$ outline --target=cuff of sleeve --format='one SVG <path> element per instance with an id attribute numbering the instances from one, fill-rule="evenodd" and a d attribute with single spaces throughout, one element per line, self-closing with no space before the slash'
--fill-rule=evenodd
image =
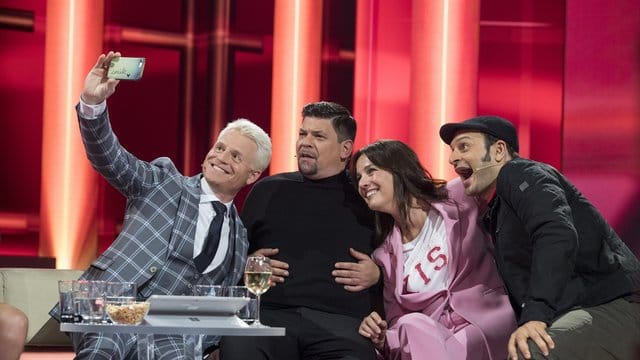
<path id="1" fill-rule="evenodd" d="M 103 114 L 106 109 L 106 100 L 100 103 L 95 105 L 87 104 L 81 98 L 79 104 L 80 104 L 79 108 L 79 112 L 81 117 L 87 119 L 94 119 L 98 118 L 102 114 Z"/>
<path id="2" fill-rule="evenodd" d="M 545 322 L 549 327 L 552 321 L 556 314 L 554 310 L 543 302 L 530 301 L 522 304 L 522 309 L 520 317 L 518 320 L 518 324 L 519 326 L 529 321 L 541 321 Z"/>

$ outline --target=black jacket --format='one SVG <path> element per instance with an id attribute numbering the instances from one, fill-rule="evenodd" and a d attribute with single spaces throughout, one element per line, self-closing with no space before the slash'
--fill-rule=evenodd
<path id="1" fill-rule="evenodd" d="M 517 158 L 505 164 L 498 176 L 495 196 L 489 206 L 483 222 L 494 238 L 496 262 L 509 292 L 520 325 L 528 321 L 537 320 L 550 324 L 554 319 L 573 308 L 595 306 L 640 291 L 640 263 L 598 211 L 566 178 L 551 166 L 530 160 Z"/>

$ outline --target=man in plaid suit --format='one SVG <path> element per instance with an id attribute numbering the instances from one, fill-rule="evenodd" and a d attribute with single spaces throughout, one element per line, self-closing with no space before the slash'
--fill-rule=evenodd
<path id="1" fill-rule="evenodd" d="M 252 122 L 242 119 L 230 123 L 220 133 L 217 140 L 203 161 L 201 174 L 189 177 L 182 175 L 169 158 L 160 158 L 147 162 L 139 159 L 122 147 L 111 128 L 105 101 L 114 92 L 119 80 L 107 79 L 107 70 L 112 59 L 121 54 L 110 52 L 101 56 L 86 78 L 80 102 L 77 108 L 82 138 L 87 155 L 94 168 L 113 186 L 127 198 L 126 212 L 122 231 L 110 247 L 94 261 L 81 278 L 95 280 L 136 282 L 138 289 L 138 298 L 145 299 L 154 294 L 191 295 L 193 286 L 214 284 L 235 285 L 241 279 L 248 246 L 246 231 L 233 204 L 234 197 L 243 187 L 256 181 L 271 159 L 271 143 L 267 134 Z M 72 333 L 76 359 L 119 359 L 136 358 L 136 336 L 132 334 L 94 334 Z M 218 201 L 225 205 L 226 209 L 217 249 L 213 258 L 198 270 L 194 260 L 203 250 L 207 230 L 216 211 L 212 206 L 211 201 Z M 155 335 L 156 359 L 184 359 L 182 336 Z M 218 337 L 206 337 L 203 343 L 204 348 L 215 345 Z M 58 319 L 57 306 L 50 313 Z"/>

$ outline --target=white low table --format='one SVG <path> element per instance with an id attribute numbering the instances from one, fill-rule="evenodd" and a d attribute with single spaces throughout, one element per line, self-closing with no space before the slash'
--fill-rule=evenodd
<path id="1" fill-rule="evenodd" d="M 186 358 L 202 359 L 202 338 L 206 335 L 229 336 L 285 336 L 285 327 L 254 327 L 247 324 L 235 316 L 193 316 L 160 315 L 156 316 L 148 316 L 140 325 L 95 324 L 75 323 L 60 323 L 60 330 L 64 332 L 103 333 L 132 333 L 138 335 L 137 348 L 139 360 L 154 360 L 153 334 L 167 335 L 183 335 Z"/>

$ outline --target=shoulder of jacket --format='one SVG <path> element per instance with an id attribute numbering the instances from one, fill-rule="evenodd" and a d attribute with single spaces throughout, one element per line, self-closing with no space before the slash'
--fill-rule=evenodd
<path id="1" fill-rule="evenodd" d="M 542 176 L 556 176 L 559 172 L 554 167 L 548 164 L 528 159 L 519 158 L 510 161 L 504 165 L 499 174 L 497 179 L 508 177 L 526 178 L 531 176 L 535 177 Z"/>
<path id="2" fill-rule="evenodd" d="M 517 158 L 509 161 L 503 166 L 503 169 L 514 171 L 518 171 L 516 170 L 521 169 L 527 168 L 536 164 L 538 164 L 538 162 L 529 159 L 521 158 Z"/>
<path id="3" fill-rule="evenodd" d="M 515 177 L 520 177 L 522 176 L 533 167 L 536 167 L 538 163 L 534 161 L 527 159 L 518 158 L 510 161 L 505 164 L 501 169 L 499 173 L 497 178 L 499 184 L 502 180 L 509 179 Z"/>

